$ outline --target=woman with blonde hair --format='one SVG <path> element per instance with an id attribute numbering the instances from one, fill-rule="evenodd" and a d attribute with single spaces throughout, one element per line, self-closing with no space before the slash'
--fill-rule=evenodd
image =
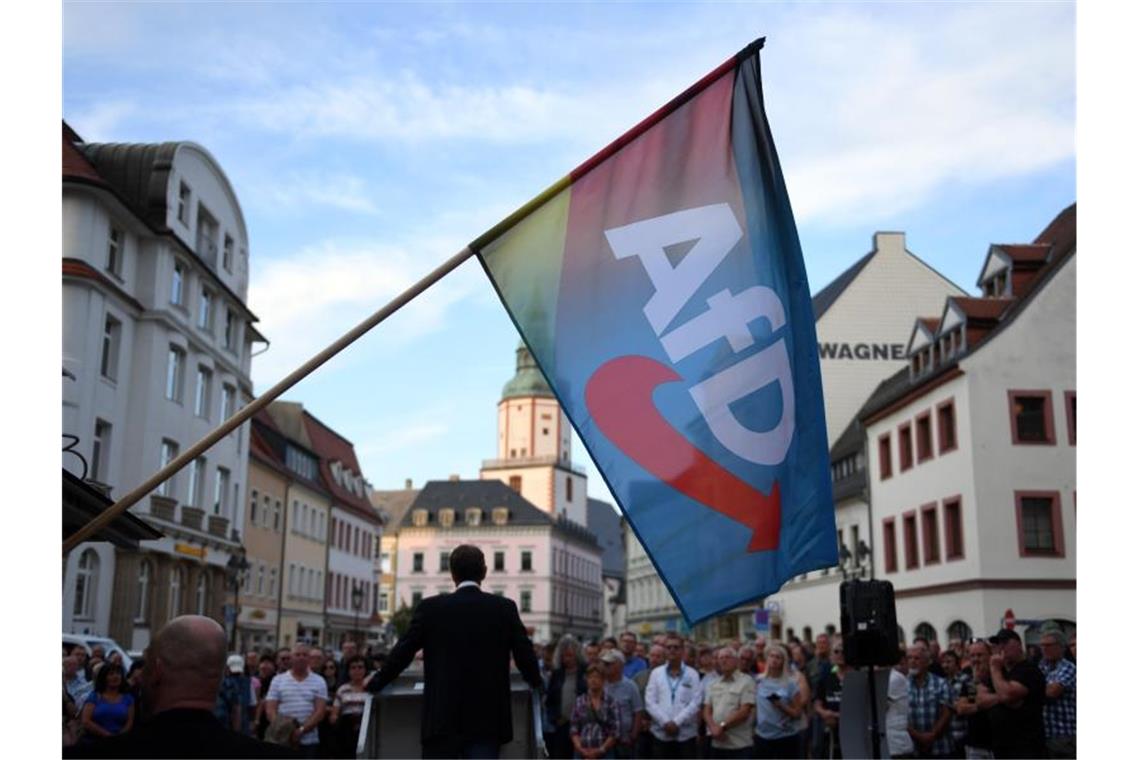
<path id="1" fill-rule="evenodd" d="M 784 646 L 770 641 L 765 650 L 766 671 L 757 680 L 756 705 L 757 714 L 754 740 L 755 758 L 799 758 L 800 746 L 799 735 L 801 718 L 805 704 L 799 680 L 789 667 L 789 655 Z"/>

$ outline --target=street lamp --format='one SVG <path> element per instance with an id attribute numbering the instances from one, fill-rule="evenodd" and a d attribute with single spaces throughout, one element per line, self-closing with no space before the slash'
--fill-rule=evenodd
<path id="1" fill-rule="evenodd" d="M 360 611 L 363 605 L 364 590 L 362 584 L 359 586 L 354 579 L 351 595 L 351 602 L 355 613 L 354 628 L 354 639 L 359 647 L 361 644 L 359 633 L 359 619 Z"/>
<path id="2" fill-rule="evenodd" d="M 237 648 L 237 625 L 239 610 L 239 601 L 238 596 L 240 588 L 249 569 L 250 565 L 246 559 L 244 546 L 242 546 L 237 553 L 231 554 L 226 566 L 226 576 L 234 594 L 233 617 L 233 625 L 231 633 L 231 646 L 234 652 Z"/>

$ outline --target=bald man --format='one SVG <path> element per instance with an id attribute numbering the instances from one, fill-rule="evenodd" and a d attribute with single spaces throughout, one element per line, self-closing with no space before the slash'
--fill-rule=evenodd
<path id="1" fill-rule="evenodd" d="M 173 619 L 157 633 L 144 654 L 142 693 L 144 720 L 131 733 L 104 740 L 90 747 L 77 748 L 69 757 L 158 758 L 254 758 L 297 757 L 286 748 L 265 743 L 232 731 L 220 723 L 214 715 L 214 708 L 225 665 L 227 651 L 224 630 L 212 618 L 187 614 Z"/>

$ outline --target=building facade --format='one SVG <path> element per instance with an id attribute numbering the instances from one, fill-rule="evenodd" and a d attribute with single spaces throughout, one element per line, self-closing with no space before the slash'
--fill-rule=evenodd
<path id="1" fill-rule="evenodd" d="M 420 491 L 412 487 L 412 482 L 409 478 L 405 483 L 405 488 L 400 490 L 373 490 L 369 499 L 382 517 L 386 527 L 381 536 L 381 547 L 375 570 L 377 586 L 376 610 L 381 627 L 381 644 L 387 646 L 395 643 L 395 631 L 391 624 L 392 614 L 396 611 L 398 603 L 396 584 L 397 580 L 398 546 L 399 526 Z"/>
<path id="2" fill-rule="evenodd" d="M 429 481 L 417 495 L 400 524 L 395 566 L 397 606 L 414 607 L 422 598 L 454 590 L 447 558 L 452 550 L 465 542 L 481 547 L 489 569 L 482 589 L 515 600 L 524 624 L 535 641 L 549 641 L 567 633 L 583 638 L 598 638 L 603 630 L 603 613 L 601 547 L 586 527 L 564 517 L 555 517 L 536 507 L 502 482 L 493 479 Z"/>
<path id="3" fill-rule="evenodd" d="M 1072 630 L 1076 617 L 1076 205 L 1065 210 L 1029 245 L 991 245 L 978 280 L 982 297 L 950 297 L 933 317 L 913 323 L 908 349 L 909 366 L 881 384 L 859 413 L 866 430 L 871 506 L 878 546 L 874 554 L 875 574 L 894 584 L 900 634 L 942 640 L 992 634 L 1010 611 L 1031 643 L 1046 624 Z"/>
<path id="4" fill-rule="evenodd" d="M 133 488 L 219 424 L 253 396 L 249 370 L 253 342 L 264 341 L 252 324 L 257 320 L 245 305 L 248 285 L 248 240 L 240 205 L 223 170 L 205 148 L 190 142 L 137 145 L 89 144 L 63 124 L 63 364 L 74 380 L 64 380 L 62 399 L 64 433 L 78 438 L 77 449 L 88 463 L 87 477 L 109 486 L 113 499 Z M 229 435 L 131 509 L 163 533 L 163 539 L 144 542 L 138 555 L 98 541 L 80 545 L 65 559 L 62 627 L 67 631 L 110 635 L 126 648 L 143 649 L 156 629 L 176 615 L 195 611 L 223 621 L 228 583 L 225 570 L 229 558 L 241 550 L 249 438 L 244 426 Z"/>

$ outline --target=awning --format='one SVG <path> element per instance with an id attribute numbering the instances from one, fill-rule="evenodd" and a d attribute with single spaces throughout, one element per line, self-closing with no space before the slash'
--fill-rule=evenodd
<path id="1" fill-rule="evenodd" d="M 62 519 L 64 540 L 75 533 L 99 514 L 112 505 L 113 501 L 100 491 L 62 468 Z M 164 534 L 128 511 L 118 516 L 91 538 L 95 541 L 107 541 L 119 547 L 137 551 L 139 541 L 161 539 Z"/>

